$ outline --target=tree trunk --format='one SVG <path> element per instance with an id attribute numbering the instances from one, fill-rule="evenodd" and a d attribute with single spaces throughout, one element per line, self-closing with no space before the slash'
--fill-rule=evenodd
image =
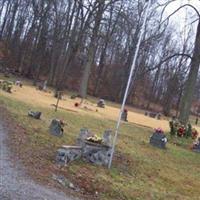
<path id="1" fill-rule="evenodd" d="M 88 84 L 90 73 L 94 58 L 96 51 L 96 44 L 98 36 L 98 33 L 100 26 L 103 14 L 104 8 L 105 0 L 101 1 L 100 0 L 98 7 L 99 5 L 95 19 L 95 23 L 92 34 L 91 41 L 89 46 L 88 55 L 88 59 L 86 63 L 85 67 L 81 81 L 80 90 L 80 95 L 82 98 L 86 98 L 87 92 Z"/>
<path id="2" fill-rule="evenodd" d="M 190 111 L 192 104 L 193 97 L 196 83 L 198 75 L 199 68 L 200 62 L 200 19 L 198 24 L 196 37 L 194 50 L 193 55 L 191 62 L 191 66 L 188 78 L 186 84 L 185 89 L 183 95 L 181 99 L 181 103 L 179 120 L 184 124 L 186 124 L 187 123 L 189 119 Z"/>

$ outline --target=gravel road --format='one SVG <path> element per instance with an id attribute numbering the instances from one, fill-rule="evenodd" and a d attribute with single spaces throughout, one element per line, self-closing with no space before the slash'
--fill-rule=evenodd
<path id="1" fill-rule="evenodd" d="M 7 133 L 0 121 L 0 200 L 76 200 L 66 196 L 65 194 L 41 185 L 35 183 L 23 173 L 20 166 L 17 166 L 12 163 L 12 161 L 10 153 L 5 141 L 7 138 Z"/>

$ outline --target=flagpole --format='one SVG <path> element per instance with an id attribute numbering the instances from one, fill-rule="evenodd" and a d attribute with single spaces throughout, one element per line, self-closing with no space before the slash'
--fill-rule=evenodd
<path id="1" fill-rule="evenodd" d="M 133 73 L 136 63 L 140 47 L 142 39 L 144 34 L 146 22 L 151 3 L 151 0 L 148 0 L 148 4 L 145 12 L 144 21 L 141 30 L 139 38 L 136 49 L 133 61 L 130 72 L 125 93 L 123 100 L 123 102 L 120 111 L 119 116 L 116 127 L 111 151 L 111 154 L 108 167 L 109 169 L 111 168 L 114 152 L 119 130 L 121 122 L 122 112 L 123 114 L 124 109 L 128 94 L 130 87 L 131 82 Z"/>

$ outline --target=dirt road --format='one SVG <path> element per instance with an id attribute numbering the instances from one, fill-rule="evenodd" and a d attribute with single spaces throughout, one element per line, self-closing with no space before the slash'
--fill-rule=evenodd
<path id="1" fill-rule="evenodd" d="M 9 150 L 6 144 L 7 134 L 0 121 L 0 200 L 76 200 L 65 196 L 67 195 L 63 194 L 65 193 L 60 193 L 56 191 L 46 187 L 39 185 L 35 183 L 31 180 L 24 174 L 21 165 L 17 166 L 12 163 L 11 154 L 10 156 Z"/>

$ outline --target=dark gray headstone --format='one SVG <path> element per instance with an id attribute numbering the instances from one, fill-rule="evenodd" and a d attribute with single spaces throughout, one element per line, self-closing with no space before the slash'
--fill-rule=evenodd
<path id="1" fill-rule="evenodd" d="M 63 136 L 64 128 L 63 130 L 64 125 L 61 120 L 55 119 L 53 119 L 50 126 L 49 130 L 52 135 L 60 137 Z"/>
<path id="2" fill-rule="evenodd" d="M 156 118 L 157 114 L 158 113 L 150 112 L 149 113 L 149 117 L 154 118 Z"/>
<path id="3" fill-rule="evenodd" d="M 150 144 L 156 147 L 164 149 L 166 148 L 167 139 L 165 135 L 160 133 L 156 133 L 158 132 L 154 133 L 153 134 L 150 138 Z"/>
<path id="4" fill-rule="evenodd" d="M 40 112 L 29 111 L 28 114 L 28 116 L 32 117 L 36 119 L 40 119 L 42 113 Z"/>
<path id="5" fill-rule="evenodd" d="M 128 111 L 124 111 L 122 114 L 121 120 L 122 118 L 122 120 L 127 122 L 128 120 L 127 119 L 128 115 Z"/>

